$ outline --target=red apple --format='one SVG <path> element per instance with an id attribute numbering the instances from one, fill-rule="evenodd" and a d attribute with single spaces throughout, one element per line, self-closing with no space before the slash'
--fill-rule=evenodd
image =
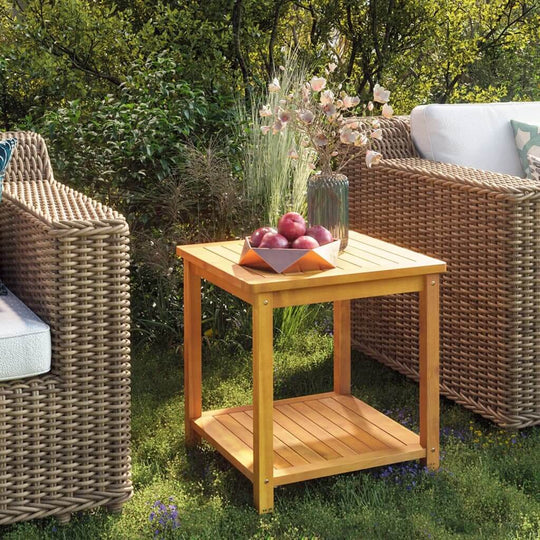
<path id="1" fill-rule="evenodd" d="M 281 217 L 278 222 L 278 233 L 286 237 L 289 241 L 293 241 L 297 238 L 304 235 L 306 232 L 306 224 L 304 218 L 299 213 L 293 212 L 288 212 Z"/>
<path id="2" fill-rule="evenodd" d="M 276 229 L 268 226 L 264 226 L 257 229 L 251 234 L 250 239 L 250 243 L 252 247 L 258 247 L 263 239 L 264 235 L 270 232 L 277 233 Z"/>
<path id="3" fill-rule="evenodd" d="M 292 244 L 292 248 L 299 249 L 312 249 L 316 248 L 320 245 L 314 237 L 305 235 L 307 236 L 301 236 L 296 239 Z"/>
<path id="4" fill-rule="evenodd" d="M 259 246 L 261 248 L 288 248 L 288 243 L 287 238 L 278 233 L 269 232 L 265 234 Z"/>
<path id="5" fill-rule="evenodd" d="M 332 235 L 328 229 L 321 225 L 314 225 L 316 226 L 309 227 L 306 231 L 305 235 L 312 237 L 322 246 L 333 241 Z"/>

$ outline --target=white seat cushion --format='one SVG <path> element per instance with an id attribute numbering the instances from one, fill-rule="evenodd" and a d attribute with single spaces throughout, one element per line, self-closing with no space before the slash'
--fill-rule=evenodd
<path id="1" fill-rule="evenodd" d="M 484 170 L 525 177 L 515 142 L 511 119 L 530 124 L 540 124 L 540 102 L 511 102 L 509 103 L 474 104 L 430 104 L 416 107 L 411 113 L 411 137 L 420 156 L 430 160 L 466 166 Z"/>
<path id="2" fill-rule="evenodd" d="M 40 319 L 13 294 L 8 290 L 8 295 L 0 296 L 0 381 L 22 378 L 38 375 L 50 371 L 51 361 L 51 339 L 49 326 Z"/>

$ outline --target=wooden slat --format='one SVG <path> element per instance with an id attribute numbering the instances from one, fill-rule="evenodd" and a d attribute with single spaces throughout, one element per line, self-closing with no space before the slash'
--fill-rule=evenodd
<path id="1" fill-rule="evenodd" d="M 345 445 L 354 451 L 354 453 L 363 453 L 371 450 L 371 448 L 342 428 L 334 423 L 311 407 L 303 402 L 294 403 L 290 406 L 298 411 L 329 433 L 336 439 L 340 440 Z"/>
<path id="2" fill-rule="evenodd" d="M 310 463 L 316 462 L 321 463 L 326 460 L 297 437 L 279 424 L 274 423 L 274 435 L 290 448 L 305 459 Z M 253 412 L 249 411 L 246 413 L 251 416 Z"/>
<path id="3" fill-rule="evenodd" d="M 274 401 L 274 405 L 278 405 L 297 402 L 300 401 L 319 400 L 328 397 L 332 397 L 334 394 L 334 392 L 325 392 L 323 393 L 315 394 L 299 397 L 287 398 L 279 400 Z M 232 407 L 228 408 L 218 409 L 202 412 L 202 416 L 215 416 L 221 414 L 229 414 L 235 412 L 240 412 L 250 410 L 252 407 L 252 405 L 244 405 L 240 406 Z"/>
<path id="4" fill-rule="evenodd" d="M 214 418 L 222 424 L 237 437 L 250 447 L 253 450 L 253 433 L 247 429 L 233 418 L 231 415 L 220 415 Z M 273 464 L 274 468 L 278 469 L 291 467 L 291 463 L 282 458 L 274 449 Z"/>
<path id="5" fill-rule="evenodd" d="M 331 448 L 340 456 L 345 456 L 356 455 L 355 451 L 345 444 L 338 438 L 334 437 L 331 433 L 293 407 L 292 405 L 285 405 L 277 407 L 277 410 L 297 424 L 302 426 L 306 431 Z"/>
<path id="6" fill-rule="evenodd" d="M 359 400 L 349 396 L 340 396 L 336 395 L 332 400 L 323 400 L 322 402 L 335 410 L 347 415 L 350 419 L 355 418 L 360 418 L 366 424 L 366 428 L 378 438 L 391 446 L 398 446 L 410 444 L 415 444 L 419 442 L 418 436 L 409 430 L 365 403 Z M 356 417 L 350 417 L 349 412 L 354 414 Z"/>
<path id="7" fill-rule="evenodd" d="M 193 422 L 193 427 L 199 434 L 205 438 L 227 459 L 236 467 L 249 479 L 253 482 L 253 451 L 249 446 L 239 439 L 215 419 L 210 417 L 201 417 Z"/>
<path id="8" fill-rule="evenodd" d="M 323 405 L 323 400 L 319 401 L 307 403 L 308 406 L 332 422 L 339 426 L 365 445 L 371 450 L 382 449 L 387 448 L 387 445 L 382 441 L 371 433 L 362 428 L 368 423 L 364 422 L 358 425 L 358 422 L 353 422 L 345 417 L 339 412 L 338 412 L 324 404 Z M 371 428 L 370 424 L 367 429 Z"/>
<path id="9" fill-rule="evenodd" d="M 274 434 L 273 439 L 273 449 L 275 454 L 277 454 L 292 465 L 294 466 L 307 464 L 309 462 L 288 446 Z M 253 431 L 253 418 L 244 412 L 235 412 L 230 415 L 242 425 L 251 432 Z"/>
<path id="10" fill-rule="evenodd" d="M 369 452 L 358 456 L 345 457 L 325 462 L 324 468 L 317 464 L 310 464 L 290 469 L 282 469 L 276 472 L 274 480 L 274 485 L 281 485 L 348 472 L 410 460 L 423 458 L 425 455 L 425 450 L 418 444 L 398 449 L 396 448 Z"/>

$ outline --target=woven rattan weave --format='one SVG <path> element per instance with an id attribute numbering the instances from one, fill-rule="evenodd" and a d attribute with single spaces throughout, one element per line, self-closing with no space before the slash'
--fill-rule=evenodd
<path id="1" fill-rule="evenodd" d="M 0 524 L 56 515 L 60 521 L 67 521 L 73 512 L 103 505 L 118 511 L 131 496 L 130 465 L 129 238 L 126 221 L 121 215 L 54 180 L 43 138 L 33 133 L 10 133 L 0 137 L 17 136 L 18 144 L 7 172 L 0 212 L 0 277 L 10 289 L 51 327 L 53 352 L 51 372 L 43 376 L 0 383 Z"/>
<path id="2" fill-rule="evenodd" d="M 350 183 L 350 212 L 351 228 L 447 261 L 448 271 L 441 279 L 441 390 L 444 395 L 504 427 L 519 428 L 540 424 L 540 185 L 530 180 L 457 166 L 427 161 L 416 157 L 411 141 L 407 117 L 382 120 L 384 135 L 383 151 L 386 158 L 378 167 L 367 169 L 359 160 L 346 170 Z M 357 301 L 353 314 L 353 342 L 358 349 L 414 379 L 418 380 L 418 304 L 410 295 Z"/>

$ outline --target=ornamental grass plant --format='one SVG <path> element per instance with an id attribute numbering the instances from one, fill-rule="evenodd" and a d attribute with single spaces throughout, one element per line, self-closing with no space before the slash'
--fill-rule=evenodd
<path id="1" fill-rule="evenodd" d="M 278 137 L 266 137 L 261 129 L 267 122 L 259 113 L 264 104 L 269 103 L 274 109 L 296 87 L 305 79 L 308 69 L 306 65 L 299 60 L 295 52 L 286 52 L 284 59 L 280 89 L 275 92 L 256 95 L 249 107 L 242 100 L 237 103 L 238 124 L 242 130 L 239 137 L 241 141 L 242 168 L 245 198 L 249 203 L 253 223 L 262 225 L 276 224 L 279 217 L 287 211 L 295 211 L 304 214 L 306 207 L 306 188 L 307 180 L 311 172 L 312 151 L 306 148 L 300 149 L 296 160 L 289 159 L 290 150 L 296 147 L 297 142 L 295 133 L 283 133 Z"/>

